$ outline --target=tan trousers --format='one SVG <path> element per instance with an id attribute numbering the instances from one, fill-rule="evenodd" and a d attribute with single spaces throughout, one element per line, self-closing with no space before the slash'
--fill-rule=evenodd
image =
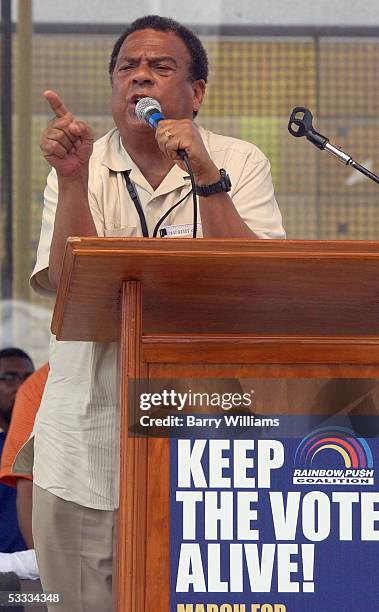
<path id="1" fill-rule="evenodd" d="M 43 591 L 62 594 L 62 605 L 48 605 L 49 612 L 112 612 L 112 590 L 113 534 L 114 513 L 110 511 L 97 510 L 66 501 L 34 485 L 33 490 L 33 536 Z"/>

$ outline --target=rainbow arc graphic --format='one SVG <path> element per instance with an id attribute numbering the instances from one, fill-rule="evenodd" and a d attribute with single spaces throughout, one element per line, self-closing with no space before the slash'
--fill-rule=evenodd
<path id="1" fill-rule="evenodd" d="M 338 427 L 329 428 L 325 427 L 314 431 L 303 439 L 297 448 L 295 455 L 295 464 L 307 468 L 311 467 L 316 456 L 326 450 L 332 450 L 339 454 L 343 459 L 345 468 L 350 469 L 369 469 L 373 468 L 373 459 L 371 450 L 365 439 L 356 436 L 354 432 L 348 428 Z"/>

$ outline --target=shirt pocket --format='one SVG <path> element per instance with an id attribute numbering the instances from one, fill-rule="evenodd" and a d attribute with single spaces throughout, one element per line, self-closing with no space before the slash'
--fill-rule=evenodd
<path id="1" fill-rule="evenodd" d="M 125 226 L 119 227 L 109 226 L 104 228 L 104 237 L 136 237 L 142 235 L 137 233 L 137 226 Z"/>

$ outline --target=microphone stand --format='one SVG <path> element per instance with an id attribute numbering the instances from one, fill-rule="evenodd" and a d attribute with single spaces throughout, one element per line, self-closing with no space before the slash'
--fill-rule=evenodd
<path id="1" fill-rule="evenodd" d="M 353 158 L 340 149 L 332 145 L 327 138 L 324 145 L 320 146 L 315 141 L 314 143 L 313 135 L 310 131 L 310 133 L 306 134 L 307 139 L 320 149 L 325 150 L 334 156 L 345 165 L 352 167 L 366 176 L 378 184 L 379 184 L 379 176 L 375 174 L 362 165 L 352 159 Z M 317 136 L 320 136 L 316 132 Z"/>
<path id="2" fill-rule="evenodd" d="M 330 143 L 328 138 L 317 132 L 313 129 L 312 121 L 313 117 L 309 109 L 302 107 L 297 107 L 292 110 L 288 126 L 290 134 L 296 137 L 300 137 L 304 136 L 314 145 L 321 150 L 325 150 L 335 157 L 345 165 L 350 166 L 375 182 L 379 185 L 379 176 L 369 170 L 362 165 L 352 159 L 353 158 L 340 149 L 334 146 Z"/>

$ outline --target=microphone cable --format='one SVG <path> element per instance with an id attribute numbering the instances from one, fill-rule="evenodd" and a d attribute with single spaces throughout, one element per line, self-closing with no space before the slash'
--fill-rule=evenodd
<path id="1" fill-rule="evenodd" d="M 178 206 L 189 196 L 191 192 L 187 194 L 175 204 L 167 210 L 165 214 L 161 217 L 154 228 L 152 237 L 155 238 L 157 237 L 158 231 L 161 225 L 173 210 Z"/>
<path id="2" fill-rule="evenodd" d="M 149 237 L 149 234 L 146 220 L 141 203 L 138 196 L 137 192 L 133 184 L 130 179 L 128 171 L 124 171 L 123 174 L 128 192 L 138 214 L 140 221 L 142 233 L 143 237 Z M 176 203 L 168 209 L 158 221 L 154 228 L 152 236 L 153 238 L 157 237 L 159 229 L 162 224 L 172 211 L 181 204 L 184 200 L 188 198 L 192 190 L 186 194 Z M 196 238 L 196 234 L 194 237 Z"/>
<path id="3" fill-rule="evenodd" d="M 192 187 L 193 207 L 193 227 L 192 238 L 197 238 L 197 223 L 198 213 L 197 202 L 196 185 L 192 168 L 190 161 L 185 150 L 178 150 L 179 155 L 186 165 L 190 178 Z"/>

